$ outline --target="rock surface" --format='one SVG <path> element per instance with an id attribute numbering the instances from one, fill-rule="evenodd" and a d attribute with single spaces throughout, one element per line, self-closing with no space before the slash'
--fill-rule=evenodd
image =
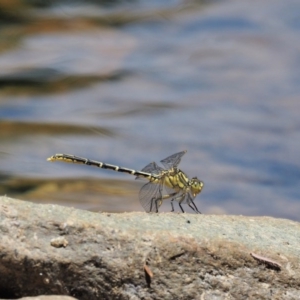
<path id="1" fill-rule="evenodd" d="M 224 216 L 168 213 L 150 214 L 133 212 L 120 214 L 102 213 L 95 213 L 54 205 L 35 204 L 5 197 L 0 197 L 0 298 L 13 299 L 27 296 L 48 295 L 67 295 L 80 299 L 185 299 L 300 299 L 300 224 L 292 221 L 267 217 Z M 269 258 L 281 267 L 275 268 L 270 264 L 256 261 L 249 252 Z"/>

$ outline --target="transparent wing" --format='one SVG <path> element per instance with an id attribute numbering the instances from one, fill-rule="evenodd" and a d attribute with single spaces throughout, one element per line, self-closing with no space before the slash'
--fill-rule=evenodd
<path id="1" fill-rule="evenodd" d="M 141 205 L 142 205 L 146 212 L 156 212 L 156 207 L 155 200 L 161 198 L 162 198 L 162 188 L 161 184 L 157 184 L 150 182 L 149 182 L 142 187 L 139 193 L 139 197 Z"/>
<path id="2" fill-rule="evenodd" d="M 177 191 L 173 188 L 166 185 L 163 185 L 163 194 L 168 194 L 166 195 L 171 194 L 173 194 L 175 192 L 177 193 L 175 194 L 180 193 L 177 189 Z"/>
<path id="3" fill-rule="evenodd" d="M 171 169 L 173 167 L 177 167 L 181 160 L 181 157 L 187 152 L 186 150 L 178 153 L 176 153 L 162 160 L 161 159 L 161 163 L 165 166 L 166 169 Z"/>
<path id="4" fill-rule="evenodd" d="M 143 172 L 150 173 L 156 175 L 160 174 L 164 169 L 159 166 L 154 162 L 152 162 L 150 163 L 144 167 L 141 171 Z M 135 179 L 143 178 L 141 176 L 137 176 Z"/>
<path id="5" fill-rule="evenodd" d="M 159 166 L 154 162 L 151 163 L 144 167 L 141 171 L 150 173 L 154 174 L 158 174 L 162 171 L 165 170 Z"/>

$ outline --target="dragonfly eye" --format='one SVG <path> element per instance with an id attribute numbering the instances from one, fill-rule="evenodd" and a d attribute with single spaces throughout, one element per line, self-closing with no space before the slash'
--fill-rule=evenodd
<path id="1" fill-rule="evenodd" d="M 204 185 L 205 184 L 196 177 L 195 177 L 191 179 L 191 187 L 193 195 L 195 196 L 200 193 Z"/>

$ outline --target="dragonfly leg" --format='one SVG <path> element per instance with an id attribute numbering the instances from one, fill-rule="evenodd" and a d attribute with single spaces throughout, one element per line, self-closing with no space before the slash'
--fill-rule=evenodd
<path id="1" fill-rule="evenodd" d="M 180 202 L 178 202 L 180 208 L 183 213 L 185 213 L 185 212 L 182 207 Z"/>
<path id="2" fill-rule="evenodd" d="M 170 194 L 164 195 L 160 197 L 153 197 L 150 202 L 150 208 L 149 212 L 152 212 L 154 208 L 154 204 L 155 206 L 155 212 L 158 213 L 158 210 L 161 205 L 163 201 L 164 200 L 175 196 L 178 193 L 174 193 Z M 177 198 L 176 197 L 171 200 L 172 212 L 174 211 L 173 201 Z"/>
<path id="3" fill-rule="evenodd" d="M 188 204 L 190 207 L 191 208 L 197 213 L 202 214 L 198 209 L 194 202 L 193 201 L 193 200 L 190 201 L 192 202 Z"/>
<path id="4" fill-rule="evenodd" d="M 155 211 L 157 213 L 158 213 L 158 209 L 161 205 L 162 204 L 162 200 L 161 197 L 157 197 L 159 198 L 152 198 L 151 201 L 150 208 L 149 212 L 152 212 L 152 210 L 154 207 L 153 207 L 155 203 Z"/>
<path id="5" fill-rule="evenodd" d="M 173 206 L 174 197 L 171 201 L 171 205 L 172 209 L 171 212 L 174 212 L 174 204 Z"/>
<path id="6" fill-rule="evenodd" d="M 184 193 L 183 195 L 181 195 L 177 197 L 173 198 L 177 200 L 180 208 L 183 213 L 186 211 L 183 210 L 183 206 L 182 208 L 181 204 L 185 197 Z"/>
<path id="7" fill-rule="evenodd" d="M 162 200 L 163 200 L 173 197 L 178 193 L 176 191 L 175 193 L 167 194 L 168 195 L 163 195 Z M 172 198 L 171 202 L 171 206 L 172 208 L 171 212 L 174 212 L 174 207 L 173 202 L 175 198 Z"/>
<path id="8" fill-rule="evenodd" d="M 151 201 L 150 208 L 149 212 L 152 212 L 153 203 L 155 200 L 155 198 L 152 198 Z"/>
<path id="9" fill-rule="evenodd" d="M 158 212 L 158 208 L 161 206 L 162 202 L 161 198 L 157 198 L 155 201 L 156 211 L 157 214 Z"/>

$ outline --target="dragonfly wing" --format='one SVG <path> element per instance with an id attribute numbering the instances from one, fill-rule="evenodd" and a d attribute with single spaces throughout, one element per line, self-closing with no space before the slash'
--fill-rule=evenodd
<path id="1" fill-rule="evenodd" d="M 171 169 L 173 167 L 177 167 L 181 160 L 181 157 L 188 151 L 184 150 L 186 151 L 179 152 L 172 155 L 162 160 L 161 159 L 161 163 L 165 166 L 166 169 Z"/>
<path id="2" fill-rule="evenodd" d="M 149 182 L 142 187 L 139 193 L 139 199 L 141 204 L 147 213 L 148 212 L 156 212 L 156 205 L 155 200 L 163 198 L 162 197 L 162 188 L 161 184 L 155 184 L 151 182 Z"/>
<path id="3" fill-rule="evenodd" d="M 141 171 L 144 172 L 156 175 L 160 174 L 164 169 L 159 166 L 154 162 L 152 162 L 150 163 L 144 167 Z M 142 177 L 138 176 L 134 179 L 138 179 Z"/>
<path id="4" fill-rule="evenodd" d="M 179 191 L 173 188 L 166 185 L 163 185 L 163 194 L 174 194 L 172 193 L 176 192 L 176 194 L 180 192 Z"/>

